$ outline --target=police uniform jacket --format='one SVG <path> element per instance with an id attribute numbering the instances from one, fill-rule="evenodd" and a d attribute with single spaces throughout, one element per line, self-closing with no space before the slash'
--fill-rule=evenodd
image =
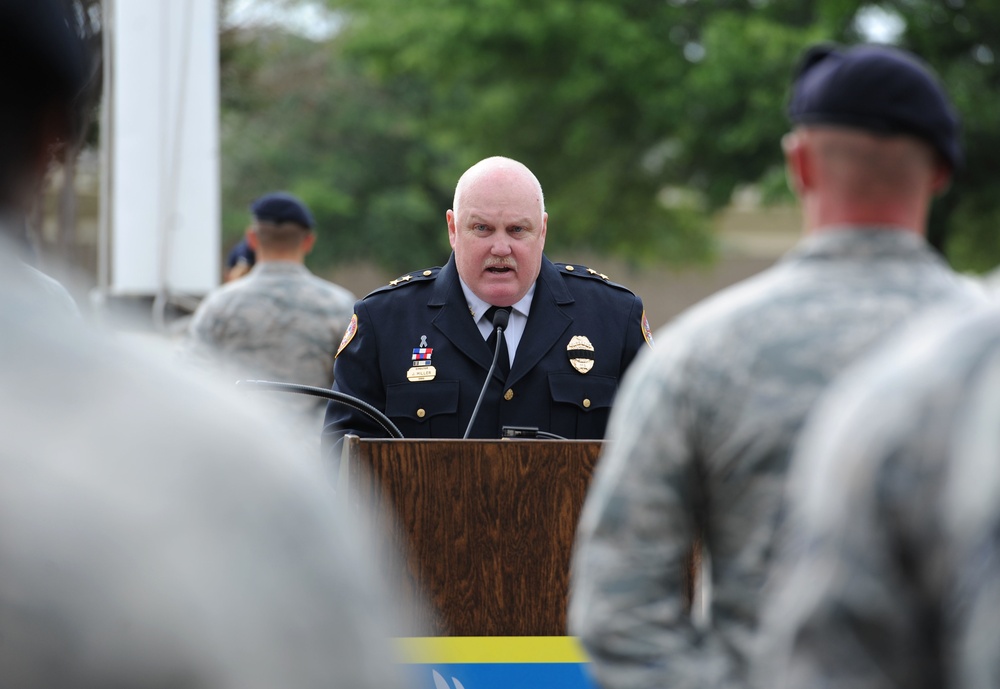
<path id="1" fill-rule="evenodd" d="M 503 426 L 526 426 L 573 439 L 602 439 L 620 378 L 649 335 L 640 298 L 595 271 L 576 265 L 554 264 L 543 257 L 527 322 L 508 376 L 504 377 L 498 368 L 493 375 L 469 437 L 499 438 Z M 356 302 L 353 319 L 336 358 L 334 390 L 361 399 L 385 413 L 407 438 L 462 438 L 493 359 L 493 351 L 480 333 L 463 293 L 453 254 L 446 266 L 407 274 Z M 385 432 L 364 414 L 337 402 L 329 403 L 323 439 L 330 444 L 349 432 L 364 437 L 385 436 Z M 575 335 L 585 337 L 593 347 L 593 352 L 567 349 Z M 433 378 L 420 380 L 410 370 L 433 366 Z M 582 371 L 591 356 L 593 368 Z"/>

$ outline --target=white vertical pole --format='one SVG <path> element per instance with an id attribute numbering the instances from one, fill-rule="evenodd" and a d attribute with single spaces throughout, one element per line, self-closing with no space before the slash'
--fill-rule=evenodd
<path id="1" fill-rule="evenodd" d="M 111 258 L 110 293 L 117 295 L 136 296 L 174 294 L 204 294 L 219 282 L 220 201 L 219 197 L 218 10 L 215 2 L 166 0 L 115 0 L 111 5 L 113 84 L 111 95 L 110 196 Z"/>
<path id="2" fill-rule="evenodd" d="M 97 296 L 102 299 L 110 290 L 110 244 L 112 231 L 111 224 L 111 194 L 113 169 L 111 164 L 113 141 L 112 94 L 114 87 L 114 47 L 112 36 L 114 31 L 113 22 L 115 0 L 103 0 L 102 31 L 102 99 L 100 117 L 100 167 L 101 171 L 98 210 L 97 284 Z"/>

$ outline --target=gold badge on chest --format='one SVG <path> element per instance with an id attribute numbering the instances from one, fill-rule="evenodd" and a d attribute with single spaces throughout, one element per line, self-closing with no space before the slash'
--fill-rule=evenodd
<path id="1" fill-rule="evenodd" d="M 595 350 L 591 342 L 586 336 L 580 335 L 576 335 L 572 337 L 567 346 L 567 352 L 570 363 L 575 370 L 581 374 L 585 374 L 593 368 L 595 360 L 594 354 Z"/>
<path id="2" fill-rule="evenodd" d="M 407 379 L 412 382 L 416 382 L 429 381 L 434 379 L 436 375 L 436 370 L 432 363 L 432 358 L 433 348 L 427 347 L 427 335 L 422 335 L 420 341 L 420 346 L 412 349 L 411 367 L 407 372 Z"/>

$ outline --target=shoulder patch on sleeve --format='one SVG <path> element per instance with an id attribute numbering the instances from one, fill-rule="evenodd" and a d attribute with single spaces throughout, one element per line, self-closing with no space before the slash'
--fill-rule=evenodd
<path id="1" fill-rule="evenodd" d="M 641 318 L 641 327 L 645 340 L 650 347 L 654 347 L 653 335 L 651 330 L 645 310 L 643 310 Z"/>
<path id="2" fill-rule="evenodd" d="M 358 318 L 356 312 L 352 317 L 336 353 L 335 358 L 340 354 L 351 341 L 357 332 L 358 326 Z"/>

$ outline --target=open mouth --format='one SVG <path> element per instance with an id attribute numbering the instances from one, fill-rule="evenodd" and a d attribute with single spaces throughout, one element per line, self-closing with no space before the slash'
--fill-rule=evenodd
<path id="1" fill-rule="evenodd" d="M 503 274 L 511 271 L 511 268 L 506 266 L 494 266 L 486 268 L 487 272 L 490 272 L 494 274 Z"/>

